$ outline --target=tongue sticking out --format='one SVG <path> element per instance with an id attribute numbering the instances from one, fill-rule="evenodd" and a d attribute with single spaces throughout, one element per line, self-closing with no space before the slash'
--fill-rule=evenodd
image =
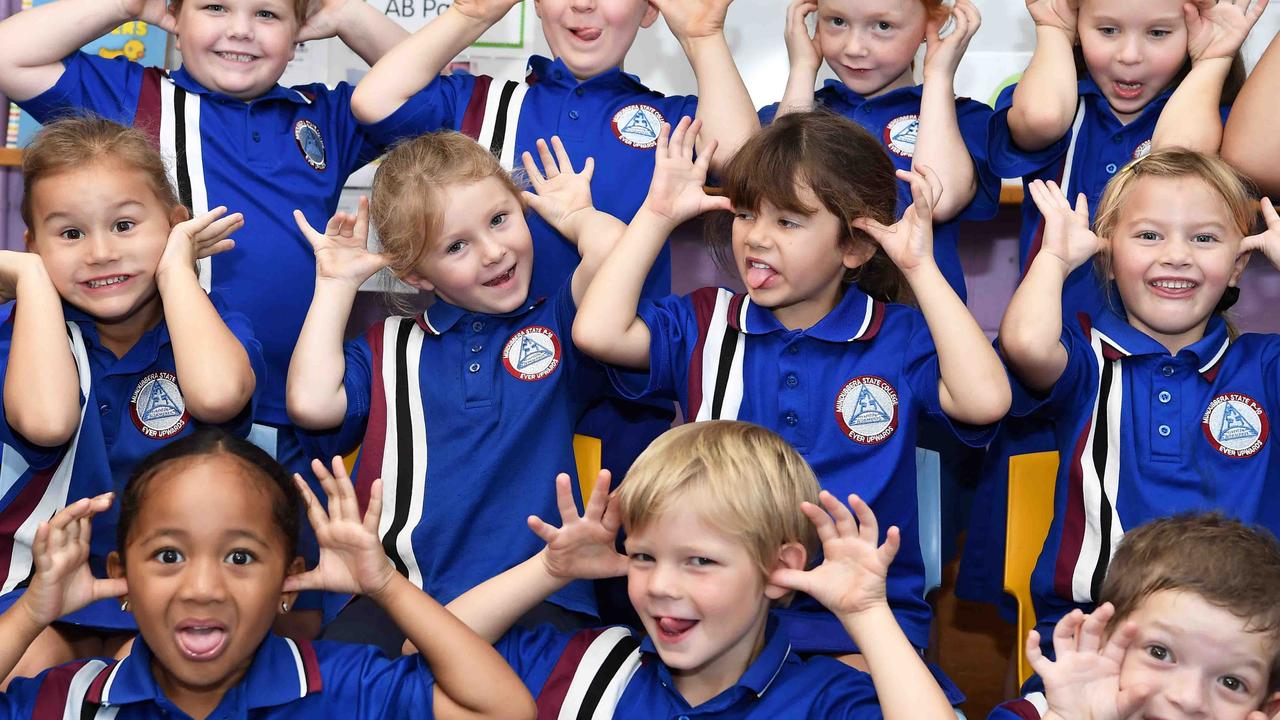
<path id="1" fill-rule="evenodd" d="M 658 624 L 663 633 L 671 635 L 679 635 L 693 627 L 697 621 L 693 620 L 664 617 L 659 620 Z"/>
<path id="2" fill-rule="evenodd" d="M 757 289 L 763 286 L 777 275 L 776 271 L 769 267 L 762 268 L 751 265 L 747 267 L 746 280 L 748 287 L 752 289 Z"/>
<path id="3" fill-rule="evenodd" d="M 191 628 L 177 631 L 177 641 L 185 654 L 193 658 L 205 658 L 216 654 L 222 647 L 227 639 L 226 631 L 220 628 Z"/>
<path id="4" fill-rule="evenodd" d="M 586 42 L 594 41 L 600 37 L 602 33 L 601 28 L 580 28 L 572 32 L 579 39 Z"/>

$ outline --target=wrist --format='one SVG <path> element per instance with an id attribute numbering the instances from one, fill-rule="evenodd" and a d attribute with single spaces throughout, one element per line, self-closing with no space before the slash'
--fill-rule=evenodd
<path id="1" fill-rule="evenodd" d="M 52 623 L 52 620 L 43 618 L 31 605 L 27 593 L 23 593 L 14 603 L 16 611 L 14 615 L 17 625 L 14 641 L 25 640 L 24 644 L 29 644 Z"/>
<path id="2" fill-rule="evenodd" d="M 945 284 L 946 281 L 932 254 L 920 258 L 919 262 L 912 268 L 899 268 L 908 284 L 915 292 L 920 285 L 942 280 Z"/>
<path id="3" fill-rule="evenodd" d="M 510 9 L 510 6 L 495 17 L 468 14 L 459 9 L 457 4 L 452 4 L 448 10 L 447 13 L 455 16 L 458 20 L 471 26 L 487 29 L 501 20 Z"/>
<path id="4" fill-rule="evenodd" d="M 1043 24 L 1038 23 L 1034 26 L 1038 44 L 1045 42 L 1054 42 L 1060 40 L 1065 40 L 1069 46 L 1075 45 L 1077 32 L 1075 30 L 1066 28 L 1059 25 Z"/>
<path id="5" fill-rule="evenodd" d="M 157 269 L 155 277 L 157 288 L 162 296 L 169 290 L 174 287 L 175 283 L 194 282 L 198 285 L 198 278 L 195 261 L 188 263 L 167 263 L 163 262 Z"/>
<path id="6" fill-rule="evenodd" d="M 1224 78 L 1229 74 L 1233 61 L 1233 57 L 1212 56 L 1208 57 L 1192 58 L 1192 69 L 1198 71 L 1198 74 L 1203 74 L 1207 72 L 1214 72 Z"/>
<path id="7" fill-rule="evenodd" d="M 727 41 L 721 28 L 717 28 L 716 30 L 706 34 L 691 36 L 678 36 L 679 41 L 687 56 L 692 63 L 703 54 L 709 52 L 729 52 Z"/>
<path id="8" fill-rule="evenodd" d="M 881 597 L 869 603 L 864 607 L 854 611 L 838 613 L 838 617 L 851 635 L 861 635 L 871 628 L 883 626 L 887 623 L 898 624 L 885 598 Z"/>
<path id="9" fill-rule="evenodd" d="M 389 560 L 386 564 L 385 572 L 368 588 L 362 588 L 362 593 L 381 606 L 385 606 L 388 599 L 396 593 L 399 585 L 409 581 L 395 571 Z"/>
<path id="10" fill-rule="evenodd" d="M 362 278 L 356 278 L 322 274 L 318 270 L 315 283 L 315 294 L 318 295 L 323 292 L 330 297 L 354 300 L 360 288 L 372 275 Z"/>

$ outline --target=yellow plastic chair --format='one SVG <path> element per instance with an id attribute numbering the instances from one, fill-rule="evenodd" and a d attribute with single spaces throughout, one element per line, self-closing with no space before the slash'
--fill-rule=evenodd
<path id="1" fill-rule="evenodd" d="M 1054 495 L 1059 458 L 1057 451 L 1014 455 L 1009 458 L 1007 520 L 1003 584 L 1004 590 L 1016 599 L 1018 607 L 1017 635 L 1015 640 L 1019 688 L 1033 674 L 1025 653 L 1026 638 L 1036 621 L 1030 593 L 1031 576 L 1046 539 L 1054 515 Z"/>
<path id="2" fill-rule="evenodd" d="M 601 439 L 579 434 L 575 434 L 573 438 L 573 447 L 575 459 L 575 465 L 584 504 L 589 497 L 593 489 L 602 464 L 601 447 Z"/>

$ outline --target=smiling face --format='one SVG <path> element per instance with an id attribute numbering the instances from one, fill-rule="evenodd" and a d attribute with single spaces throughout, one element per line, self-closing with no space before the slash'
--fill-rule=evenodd
<path id="1" fill-rule="evenodd" d="M 650 26 L 657 20 L 657 9 L 646 0 L 535 0 L 535 10 L 541 20 L 543 33 L 554 56 L 561 59 L 579 81 L 587 80 L 621 65 L 640 28 Z"/>
<path id="2" fill-rule="evenodd" d="M 242 679 L 283 602 L 293 597 L 280 591 L 287 567 L 285 534 L 273 515 L 273 500 L 263 478 L 251 476 L 244 462 L 224 453 L 175 462 L 149 480 L 145 497 L 130 528 L 123 561 L 114 552 L 108 562 L 113 576 L 125 576 L 129 586 L 128 598 L 140 632 L 154 656 L 152 672 L 168 698 L 186 710 L 203 707 L 212 710 L 225 692 Z"/>
<path id="3" fill-rule="evenodd" d="M 1148 719 L 1175 720 L 1186 718 L 1211 718 L 1215 720 L 1243 720 L 1267 699 L 1272 659 L 1275 654 L 1275 642 L 1269 634 L 1247 631 L 1245 620 L 1191 592 L 1165 589 L 1146 598 L 1126 620 L 1137 625 L 1138 635 L 1126 651 L 1121 668 L 1119 681 L 1121 689 L 1141 684 L 1157 689 L 1136 717 Z"/>
<path id="4" fill-rule="evenodd" d="M 182 210 L 168 208 L 159 200 L 146 175 L 106 156 L 78 168 L 43 176 L 32 185 L 30 199 L 32 226 L 28 232 L 28 248 L 39 254 L 55 288 L 64 300 L 95 318 L 100 326 L 111 325 L 115 336 L 138 336 L 159 322 L 162 312 L 155 274 L 172 226 Z"/>
<path id="5" fill-rule="evenodd" d="M 1131 324 L 1175 352 L 1201 339 L 1213 310 L 1228 286 L 1236 284 L 1248 258 L 1240 255 L 1242 236 L 1222 196 L 1198 177 L 1139 177 L 1128 195 L 1112 237 L 1108 238 L 1111 270 Z"/>
<path id="6" fill-rule="evenodd" d="M 1180 0 L 1083 0 L 1078 19 L 1079 41 L 1090 76 L 1099 87 L 1118 118 L 1127 123 L 1134 118 L 1173 81 L 1187 59 L 1187 31 Z"/>
<path id="7" fill-rule="evenodd" d="M 895 89 L 913 84 L 911 63 L 925 36 L 928 14 L 921 0 L 821 0 L 818 5 L 817 38 L 823 58 L 844 85 L 865 97 L 873 97 Z"/>
<path id="8" fill-rule="evenodd" d="M 294 53 L 295 39 L 299 24 L 289 0 L 185 0 L 178 13 L 176 39 L 177 47 L 182 55 L 183 66 L 197 82 L 209 90 L 245 101 L 254 99 L 266 93 L 278 82 Z"/>
<path id="9" fill-rule="evenodd" d="M 532 239 L 519 200 L 498 177 L 491 176 L 474 182 L 451 183 L 436 191 L 443 194 L 438 206 L 444 209 L 439 229 L 412 270 L 403 279 L 419 288 L 432 291 L 451 304 L 475 312 L 499 314 L 513 311 L 522 305 L 528 297 L 533 261 Z"/>

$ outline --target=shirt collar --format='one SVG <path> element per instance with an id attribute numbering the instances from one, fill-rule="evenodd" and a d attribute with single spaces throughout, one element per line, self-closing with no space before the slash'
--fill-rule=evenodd
<path id="1" fill-rule="evenodd" d="M 1092 97 L 1094 102 L 1104 108 L 1108 117 L 1116 123 L 1120 122 L 1100 88 L 1092 78 L 1086 74 L 1078 82 L 1078 95 Z M 1142 110 L 1138 117 L 1129 123 L 1125 127 L 1133 126 L 1136 122 L 1151 115 L 1158 116 L 1175 87 L 1171 85 L 1154 98 Z"/>
<path id="2" fill-rule="evenodd" d="M 786 633 L 779 630 L 779 622 L 774 614 L 770 613 L 767 619 L 765 633 L 765 643 L 755 660 L 751 663 L 733 688 L 742 688 L 758 698 L 766 693 L 788 664 L 802 662 L 793 651 Z M 640 653 L 654 656 L 647 659 L 656 664 L 660 680 L 663 684 L 674 692 L 675 688 L 669 669 L 657 656 L 656 647 L 651 638 L 646 636 L 641 642 Z M 716 698 L 712 698 L 709 702 L 716 702 Z M 723 697 L 724 693 L 717 697 Z"/>
<path id="3" fill-rule="evenodd" d="M 65 320 L 76 324 L 85 338 L 88 347 L 102 347 L 95 318 L 67 302 L 63 302 L 62 306 Z M 145 332 L 128 352 L 126 356 L 134 354 L 138 348 L 146 347 L 150 348 L 144 355 L 149 359 L 154 359 L 160 348 L 170 342 L 170 337 L 166 323 L 163 319 L 153 328 Z"/>
<path id="4" fill-rule="evenodd" d="M 595 76 L 579 82 L 570 69 L 566 66 L 560 57 L 552 60 L 542 56 L 534 55 L 530 59 L 526 69 L 526 80 L 530 85 L 541 84 L 564 89 L 574 89 L 580 86 L 591 85 L 609 86 L 613 85 L 624 86 L 642 92 L 651 92 L 635 75 L 629 74 L 616 67 Z"/>
<path id="5" fill-rule="evenodd" d="M 1168 349 L 1141 331 L 1131 326 L 1125 318 L 1113 311 L 1108 309 L 1091 318 L 1082 313 L 1078 319 L 1087 330 L 1091 326 L 1098 335 L 1102 345 L 1104 358 L 1110 360 L 1142 355 L 1169 356 Z M 1232 342 L 1226 323 L 1220 315 L 1211 316 L 1203 338 L 1181 350 L 1179 356 L 1186 354 L 1193 359 L 1198 372 L 1205 380 L 1211 382 L 1215 379 L 1223 357 Z"/>
<path id="6" fill-rule="evenodd" d="M 823 89 L 836 93 L 841 99 L 855 107 L 867 103 L 888 104 L 894 102 L 908 101 L 912 104 L 918 104 L 922 96 L 923 86 L 914 84 L 902 87 L 872 98 L 868 98 L 848 87 L 837 79 L 827 79 L 823 85 Z"/>
<path id="7" fill-rule="evenodd" d="M 843 296 L 837 306 L 813 326 L 803 331 L 806 335 L 823 340 L 836 343 L 873 340 L 882 326 L 886 305 L 873 299 L 860 290 L 856 284 L 850 284 L 846 288 Z M 730 326 L 746 334 L 765 334 L 777 331 L 789 332 L 777 319 L 770 310 L 752 302 L 748 294 L 734 295 L 729 309 L 728 318 Z"/>
<path id="8" fill-rule="evenodd" d="M 230 101 L 254 103 L 271 99 L 277 99 L 308 106 L 314 99 L 296 88 L 287 88 L 277 84 L 262 95 L 249 101 L 242 101 L 210 90 L 204 87 L 189 74 L 183 66 L 169 72 L 169 77 L 177 86 L 188 92 Z"/>
<path id="9" fill-rule="evenodd" d="M 248 671 L 239 684 L 227 692 L 243 692 L 246 708 L 263 708 L 286 704 L 322 690 L 323 686 L 315 651 L 309 641 L 296 642 L 269 633 L 257 650 Z M 140 635 L 135 641 L 129 655 L 101 673 L 91 683 L 86 699 L 96 704 L 119 705 L 142 702 L 159 702 L 164 696 L 151 671 L 152 654 Z"/>
<path id="10" fill-rule="evenodd" d="M 477 313 L 451 304 L 439 298 L 423 313 L 416 318 L 417 323 L 423 330 L 432 335 L 441 335 L 449 331 L 464 317 L 472 314 L 503 318 L 510 317 L 518 317 L 531 311 L 545 301 L 546 297 L 539 297 L 532 300 L 527 299 L 522 306 L 508 313 L 499 314 Z"/>

